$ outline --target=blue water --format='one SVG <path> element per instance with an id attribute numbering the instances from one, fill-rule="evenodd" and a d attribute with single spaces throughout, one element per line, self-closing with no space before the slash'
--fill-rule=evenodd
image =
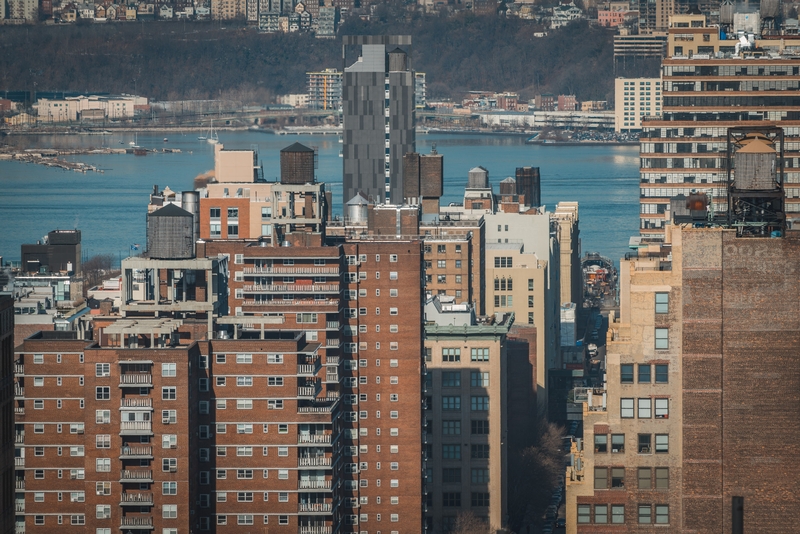
<path id="1" fill-rule="evenodd" d="M 151 148 L 180 148 L 180 154 L 149 154 L 143 158 L 130 155 L 84 155 L 67 158 L 96 166 L 106 172 L 85 174 L 10 161 L 0 161 L 0 255 L 6 260 L 19 260 L 21 243 L 34 243 L 52 229 L 81 229 L 84 256 L 105 253 L 125 256 L 133 242 L 144 245 L 146 206 L 154 184 L 177 191 L 192 189 L 195 177 L 213 168 L 213 146 L 197 139 L 197 132 L 167 134 L 156 132 L 102 136 L 26 136 L 7 139 L 9 143 L 26 147 L 128 147 L 128 142 L 136 140 L 140 146 Z M 579 201 L 582 252 L 596 251 L 616 259 L 627 251 L 628 238 L 638 232 L 638 146 L 528 146 L 522 137 L 435 134 L 417 136 L 417 151 L 428 154 L 434 142 L 438 152 L 444 155 L 445 177 L 443 204 L 461 201 L 469 169 L 479 165 L 488 168 L 492 184 L 514 174 L 516 166 L 538 166 L 541 170 L 543 203 L 552 209 L 558 201 Z M 279 136 L 253 132 L 223 132 L 218 135 L 227 148 L 247 149 L 257 146 L 266 179 L 275 179 L 279 174 L 279 150 L 295 142 L 319 148 L 318 179 L 327 183 L 333 193 L 334 213 L 341 213 L 342 197 L 340 146 L 335 136 Z"/>

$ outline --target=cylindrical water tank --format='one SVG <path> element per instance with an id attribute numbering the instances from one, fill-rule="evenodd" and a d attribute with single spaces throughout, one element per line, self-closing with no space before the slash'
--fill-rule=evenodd
<path id="1" fill-rule="evenodd" d="M 192 214 L 194 223 L 193 226 L 193 241 L 199 239 L 200 233 L 199 206 L 199 192 L 195 191 L 183 191 L 181 195 L 182 199 L 182 206 L 184 210 Z"/>
<path id="2" fill-rule="evenodd" d="M 407 55 L 401 48 L 396 48 L 388 53 L 389 59 L 389 72 L 408 71 L 407 59 Z"/>
<path id="3" fill-rule="evenodd" d="M 768 141 L 760 139 L 754 139 L 738 150 L 734 156 L 735 167 L 734 172 L 734 187 L 738 190 L 768 191 L 776 188 L 777 181 L 776 177 L 777 169 L 777 154 Z"/>
<path id="4" fill-rule="evenodd" d="M 347 211 L 346 216 L 350 223 L 355 224 L 366 223 L 368 216 L 368 202 L 362 195 L 358 194 L 348 201 L 346 207 Z"/>
<path id="5" fill-rule="evenodd" d="M 489 186 L 489 180 L 488 173 L 487 169 L 480 167 L 475 167 L 469 171 L 468 176 L 468 188 L 481 189 L 487 189 Z"/>

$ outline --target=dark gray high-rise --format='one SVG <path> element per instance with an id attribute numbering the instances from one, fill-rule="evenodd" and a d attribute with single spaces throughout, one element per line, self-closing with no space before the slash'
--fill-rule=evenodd
<path id="1" fill-rule="evenodd" d="M 347 202 L 360 191 L 377 203 L 403 204 L 403 155 L 415 151 L 415 73 L 410 69 L 407 52 L 400 47 L 408 49 L 411 44 L 411 36 L 344 36 L 343 41 L 343 60 L 345 64 L 342 87 L 343 127 L 343 203 Z M 346 66 L 348 46 L 361 46 L 360 55 L 350 66 Z"/>

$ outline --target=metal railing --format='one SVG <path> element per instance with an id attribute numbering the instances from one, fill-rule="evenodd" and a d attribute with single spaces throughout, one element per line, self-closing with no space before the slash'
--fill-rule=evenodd
<path id="1" fill-rule="evenodd" d="M 126 470 L 122 470 L 120 478 L 122 480 L 130 480 L 134 481 L 139 480 L 145 480 L 152 479 L 152 471 L 140 471 Z"/>
<path id="2" fill-rule="evenodd" d="M 310 407 L 297 407 L 297 413 L 320 414 L 330 413 L 332 411 L 332 407 L 328 406 L 314 406 Z"/>
<path id="3" fill-rule="evenodd" d="M 121 456 L 153 456 L 152 446 L 123 446 L 121 452 Z"/>
<path id="4" fill-rule="evenodd" d="M 326 329 L 338 329 L 340 324 L 338 321 L 326 321 Z"/>
<path id="5" fill-rule="evenodd" d="M 299 434 L 298 437 L 298 444 L 311 443 L 323 443 L 330 444 L 332 439 L 332 434 Z"/>
<path id="6" fill-rule="evenodd" d="M 311 275 L 320 274 L 339 274 L 339 266 L 336 267 L 251 267 L 245 267 L 243 271 L 245 275 L 251 274 L 256 275 L 285 274 L 291 274 L 295 275 L 300 274 L 307 274 Z"/>
<path id="7" fill-rule="evenodd" d="M 24 373 L 24 364 L 15 362 L 14 367 L 14 373 L 18 375 L 23 375 Z"/>
<path id="8" fill-rule="evenodd" d="M 120 424 L 120 431 L 123 432 L 142 433 L 140 432 L 151 433 L 152 431 L 152 421 L 122 421 Z"/>
<path id="9" fill-rule="evenodd" d="M 292 293 L 305 293 L 328 292 L 339 292 L 339 284 L 319 284 L 309 285 L 291 284 L 271 285 L 249 284 L 242 287 L 244 292 L 269 292 Z"/>
<path id="10" fill-rule="evenodd" d="M 153 493 L 121 493 L 121 503 L 142 504 L 153 504 Z"/>
<path id="11" fill-rule="evenodd" d="M 339 305 L 339 298 L 336 299 L 319 299 L 309 300 L 311 299 L 301 300 L 297 299 L 291 300 L 266 300 L 262 301 L 254 300 L 242 300 L 242 306 L 322 306 Z"/>
<path id="12" fill-rule="evenodd" d="M 14 391 L 15 397 L 24 397 L 24 387 L 20 386 L 20 385 L 15 383 L 14 386 Z"/>
<path id="13" fill-rule="evenodd" d="M 137 385 L 152 384 L 152 374 L 124 374 L 120 375 L 120 385 Z"/>
<path id="14" fill-rule="evenodd" d="M 315 375 L 318 369 L 315 364 L 299 364 L 297 367 L 297 371 L 298 375 Z"/>
<path id="15" fill-rule="evenodd" d="M 318 457 L 302 457 L 298 458 L 298 467 L 330 466 L 332 465 L 332 459 L 329 457 L 320 456 Z"/>
<path id="16" fill-rule="evenodd" d="M 18 513 L 24 513 L 25 511 L 25 501 L 23 500 L 21 501 L 15 501 L 15 511 Z"/>
<path id="17" fill-rule="evenodd" d="M 326 355 L 326 365 L 338 365 L 340 360 L 339 356 L 330 355 Z"/>
<path id="18" fill-rule="evenodd" d="M 315 512 L 328 513 L 332 511 L 332 503 L 299 503 L 298 508 L 298 513 L 313 513 Z"/>
<path id="19" fill-rule="evenodd" d="M 325 346 L 327 347 L 336 348 L 340 347 L 341 343 L 341 339 L 327 339 L 326 342 Z"/>
<path id="20" fill-rule="evenodd" d="M 298 397 L 314 397 L 315 395 L 315 390 L 316 388 L 312 386 L 310 387 L 305 386 L 303 387 L 298 387 L 297 389 L 297 393 Z"/>
<path id="21" fill-rule="evenodd" d="M 25 457 L 15 457 L 15 466 L 18 467 L 24 467 L 25 465 Z"/>
<path id="22" fill-rule="evenodd" d="M 325 381 L 328 382 L 338 382 L 339 378 L 338 373 L 328 373 L 327 372 Z"/>
<path id="23" fill-rule="evenodd" d="M 24 443 L 25 437 L 25 432 L 23 431 L 15 433 L 15 443 L 20 444 Z"/>
<path id="24" fill-rule="evenodd" d="M 300 526 L 298 533 L 301 534 L 332 534 L 333 531 L 331 526 Z"/>
<path id="25" fill-rule="evenodd" d="M 137 398 L 125 398 L 121 399 L 121 407 L 137 408 L 138 407 L 152 407 L 152 399 L 148 397 L 141 397 Z"/>
<path id="26" fill-rule="evenodd" d="M 23 478 L 16 478 L 15 481 L 15 485 L 16 489 L 20 490 L 24 490 L 25 488 L 25 479 Z"/>
<path id="27" fill-rule="evenodd" d="M 121 526 L 125 527 L 136 526 L 143 526 L 145 527 L 153 525 L 153 521 L 152 517 L 121 517 Z"/>
<path id="28" fill-rule="evenodd" d="M 17 415 L 23 415 L 25 414 L 25 410 L 24 406 L 15 406 L 14 409 L 14 413 Z"/>
<path id="29" fill-rule="evenodd" d="M 299 489 L 331 489 L 332 485 L 332 480 L 300 480 L 298 485 Z"/>

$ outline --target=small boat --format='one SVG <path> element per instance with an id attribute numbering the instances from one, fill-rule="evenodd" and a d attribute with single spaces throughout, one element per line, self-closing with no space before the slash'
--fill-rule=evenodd
<path id="1" fill-rule="evenodd" d="M 207 140 L 207 137 L 205 136 L 198 136 L 197 139 L 200 140 Z"/>
<path id="2" fill-rule="evenodd" d="M 168 142 L 168 138 L 164 137 L 166 138 L 163 138 L 163 142 L 166 142 L 164 143 Z"/>
<path id="3" fill-rule="evenodd" d="M 132 141 L 128 143 L 130 146 L 136 146 L 136 142 L 134 141 Z"/>
<path id="4" fill-rule="evenodd" d="M 213 118 L 211 121 L 211 126 L 208 138 L 206 139 L 207 143 L 212 144 L 218 144 L 218 137 L 213 128 Z"/>

